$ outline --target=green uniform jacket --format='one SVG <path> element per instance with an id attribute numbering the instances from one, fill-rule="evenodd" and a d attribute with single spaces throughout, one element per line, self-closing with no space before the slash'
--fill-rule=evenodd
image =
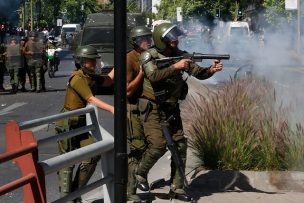
<path id="1" fill-rule="evenodd" d="M 165 56 L 157 52 L 156 48 L 152 48 L 147 51 L 141 54 L 141 62 L 144 70 L 145 76 L 143 88 L 143 96 L 151 100 L 155 100 L 155 92 L 157 95 L 161 95 L 161 99 L 166 102 L 171 102 L 175 103 L 179 100 L 186 98 L 188 87 L 186 82 L 183 78 L 183 71 L 174 69 L 172 66 L 164 67 L 160 69 L 155 65 L 154 60 L 155 59 L 167 57 L 181 56 L 187 52 L 177 50 L 170 56 Z M 194 63 L 191 63 L 187 72 L 191 75 L 199 79 L 207 79 L 213 75 L 209 70 L 209 68 L 204 68 Z"/>
<path id="2" fill-rule="evenodd" d="M 64 105 L 64 108 L 70 111 L 71 110 L 80 109 L 78 108 L 83 108 L 87 105 L 87 101 L 92 95 L 93 97 L 93 90 L 95 90 L 95 87 L 96 83 L 89 75 L 84 73 L 82 69 L 78 69 L 80 70 L 74 71 L 74 72 L 71 76 L 68 83 L 66 93 Z"/>
<path id="3" fill-rule="evenodd" d="M 127 81 L 131 81 L 135 79 L 140 71 L 140 60 L 139 62 L 140 53 L 134 50 L 131 50 L 127 55 Z M 137 99 L 141 96 L 142 92 L 142 85 L 140 85 L 136 90 L 132 96 L 128 98 L 128 102 L 131 104 L 137 104 Z"/>

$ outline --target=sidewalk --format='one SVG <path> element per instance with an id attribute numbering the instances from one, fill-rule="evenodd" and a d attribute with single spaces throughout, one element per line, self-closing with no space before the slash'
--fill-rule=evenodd
<path id="1" fill-rule="evenodd" d="M 190 192 L 194 198 L 193 202 L 204 203 L 259 203 L 263 202 L 272 203 L 300 203 L 304 202 L 304 172 L 264 172 L 242 171 L 201 171 L 196 174 L 192 171 L 195 161 L 189 152 L 186 172 L 190 187 Z M 150 183 L 157 180 L 164 178 L 166 181 L 160 181 L 157 186 L 150 194 L 142 192 L 138 190 L 139 195 L 143 197 L 150 197 L 153 199 L 152 203 L 167 203 L 171 202 L 180 203 L 183 201 L 165 199 L 169 190 L 169 185 L 168 181 L 170 177 L 170 168 L 169 153 L 167 152 L 156 164 L 151 170 L 148 178 Z M 103 203 L 101 189 L 99 188 L 89 193 L 84 196 L 84 203 Z"/>
<path id="2" fill-rule="evenodd" d="M 193 202 L 204 203 L 260 203 L 264 202 L 271 203 L 300 203 L 304 202 L 304 172 L 288 171 L 275 172 L 259 171 L 213 171 L 197 170 L 197 172 L 193 169 L 196 165 L 195 156 L 192 155 L 190 149 L 188 149 L 186 168 L 186 173 L 190 188 L 190 193 L 194 198 Z M 152 202 L 155 203 L 163 203 L 174 202 L 179 203 L 183 201 L 174 200 L 160 199 L 167 196 L 169 191 L 170 167 L 170 154 L 168 151 L 156 164 L 150 171 L 148 178 L 150 184 L 157 180 L 163 179 L 166 181 L 161 181 L 153 191 L 152 189 L 150 194 L 142 192 L 138 190 L 139 195 L 144 196 L 150 195 L 155 198 Z M 101 197 L 96 192 L 92 191 L 90 194 L 85 195 L 86 199 L 85 203 L 102 203 Z M 190 95 L 192 91 L 205 92 L 207 97 L 210 92 L 207 92 L 206 87 L 202 87 L 200 84 L 189 79 L 188 82 L 193 87 L 189 90 Z"/>

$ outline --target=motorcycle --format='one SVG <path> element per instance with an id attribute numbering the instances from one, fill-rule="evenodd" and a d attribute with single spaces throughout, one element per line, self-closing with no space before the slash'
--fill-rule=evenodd
<path id="1" fill-rule="evenodd" d="M 49 77 L 51 78 L 55 77 L 55 72 L 58 71 L 58 67 L 60 63 L 59 54 L 59 53 L 62 49 L 60 48 L 56 48 L 58 49 L 48 49 L 46 50 L 47 54 L 47 69 Z"/>

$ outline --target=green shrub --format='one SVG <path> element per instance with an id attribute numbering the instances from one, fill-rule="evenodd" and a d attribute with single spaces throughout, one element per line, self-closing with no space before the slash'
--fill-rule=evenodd
<path id="1" fill-rule="evenodd" d="M 268 81 L 261 79 L 250 77 L 238 80 L 232 80 L 223 85 L 220 89 L 206 97 L 201 93 L 191 94 L 187 99 L 187 103 L 182 116 L 188 118 L 183 125 L 188 126 L 189 146 L 199 161 L 198 165 L 202 165 L 206 168 L 213 169 L 256 170 L 277 170 L 298 169 L 304 166 L 303 158 L 304 156 L 304 133 L 301 125 L 297 124 L 295 129 L 292 129 L 288 121 L 288 114 L 289 109 L 283 108 L 282 105 L 277 105 L 276 97 L 274 89 Z"/>

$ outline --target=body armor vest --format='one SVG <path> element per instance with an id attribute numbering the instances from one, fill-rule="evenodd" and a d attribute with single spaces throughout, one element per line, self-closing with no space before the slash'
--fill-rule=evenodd
<path id="1" fill-rule="evenodd" d="M 7 58 L 8 62 L 10 65 L 15 64 L 20 65 L 21 63 L 21 54 L 20 45 L 18 44 L 14 45 L 11 45 L 7 46 L 7 51 L 6 49 L 7 54 Z"/>
<path id="2" fill-rule="evenodd" d="M 154 100 L 157 96 L 159 101 L 164 102 L 174 103 L 185 98 L 188 92 L 188 86 L 185 80 L 183 79 L 181 70 L 178 72 L 174 72 L 171 76 L 159 81 L 154 84 L 153 84 L 146 78 L 145 77 L 143 88 L 143 95 L 149 99 Z M 155 64 L 154 63 L 153 65 L 153 60 L 160 58 L 164 58 L 165 56 L 159 53 L 155 54 L 155 49 L 151 49 L 147 51 L 151 53 L 151 57 L 150 60 L 152 63 L 148 64 L 145 65 L 148 66 L 155 66 L 155 68 L 157 68 Z M 179 54 L 177 54 L 173 56 L 179 56 Z M 152 67 L 148 67 L 148 69 L 152 69 Z M 172 70 L 167 70 L 170 71 Z"/>
<path id="3" fill-rule="evenodd" d="M 42 59 L 43 53 L 42 54 L 43 50 L 43 44 L 40 42 L 38 42 L 30 40 L 29 42 L 28 40 L 29 45 L 28 43 L 28 51 L 34 52 L 32 56 L 29 56 L 30 59 L 37 60 Z"/>

